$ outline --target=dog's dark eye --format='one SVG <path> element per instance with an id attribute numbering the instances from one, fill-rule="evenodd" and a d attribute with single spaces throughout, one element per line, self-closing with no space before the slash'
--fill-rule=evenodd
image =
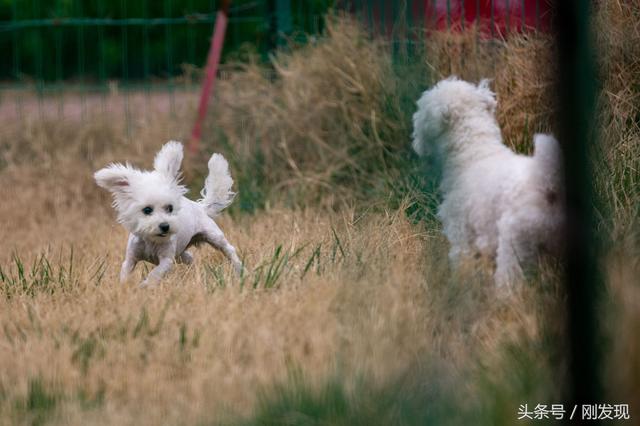
<path id="1" fill-rule="evenodd" d="M 170 204 L 166 206 L 165 209 L 168 213 L 172 213 L 173 211 L 173 206 Z"/>
<path id="2" fill-rule="evenodd" d="M 148 215 L 152 214 L 153 210 L 153 208 L 149 206 L 142 208 L 142 212 L 146 215 Z"/>

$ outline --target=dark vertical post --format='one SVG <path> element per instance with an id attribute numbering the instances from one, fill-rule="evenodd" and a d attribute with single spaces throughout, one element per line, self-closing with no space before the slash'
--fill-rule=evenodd
<path id="1" fill-rule="evenodd" d="M 167 21 L 165 25 L 165 51 L 168 80 L 168 84 L 170 100 L 170 112 L 172 117 L 175 116 L 175 100 L 173 74 L 173 58 L 171 34 L 171 24 Z M 170 18 L 172 14 L 172 7 L 171 0 L 165 0 L 164 5 L 164 10 L 165 18 Z"/>
<path id="2" fill-rule="evenodd" d="M 298 32 L 304 32 L 304 27 L 302 23 L 303 9 L 303 2 L 300 0 L 298 0 L 296 4 L 296 14 L 295 19 L 293 19 L 295 27 Z"/>
<path id="3" fill-rule="evenodd" d="M 18 38 L 18 29 L 14 27 L 12 30 L 13 42 L 13 57 L 14 77 L 19 84 L 21 79 L 20 62 L 20 54 Z M 20 92 L 23 89 L 20 87 L 16 96 L 16 112 L 18 118 L 22 115 L 22 96 Z M 12 24 L 15 24 L 18 18 L 17 15 L 17 4 L 18 0 L 12 0 Z"/>
<path id="4" fill-rule="evenodd" d="M 510 32 L 511 22 L 510 24 L 511 18 L 511 5 L 509 1 L 510 0 L 506 0 L 506 32 L 508 33 Z"/>
<path id="5" fill-rule="evenodd" d="M 290 34 L 292 30 L 291 7 L 291 0 L 276 0 L 277 41 L 278 46 L 283 46 L 286 42 L 286 36 Z"/>
<path id="6" fill-rule="evenodd" d="M 399 52 L 399 32 L 401 24 L 398 19 L 397 6 L 398 1 L 392 1 L 391 4 L 391 34 L 390 32 L 391 40 L 392 54 L 392 58 L 396 59 Z"/>
<path id="7" fill-rule="evenodd" d="M 86 101 L 86 88 L 84 80 L 85 76 L 85 51 L 84 32 L 83 23 L 78 26 L 78 75 L 79 87 L 81 102 L 81 118 L 83 121 L 85 117 Z M 77 5 L 78 11 L 78 17 L 82 19 L 83 12 L 82 5 L 82 1 L 78 1 Z"/>
<path id="8" fill-rule="evenodd" d="M 105 84 L 106 82 L 105 59 L 104 34 L 104 28 L 103 24 L 98 26 L 99 62 L 99 81 L 101 88 L 101 96 L 102 112 L 104 113 L 106 109 L 106 90 L 108 89 Z M 103 0 L 98 0 L 98 14 L 100 18 L 104 19 L 105 17 Z"/>
<path id="9" fill-rule="evenodd" d="M 43 70 L 43 53 L 42 32 L 40 28 L 33 29 L 35 30 L 37 35 L 35 39 L 36 41 L 35 55 L 36 77 L 36 86 L 38 101 L 39 117 L 42 121 L 44 117 L 43 104 L 44 81 Z M 39 10 L 36 0 L 32 1 L 32 10 L 34 19 L 39 19 Z"/>
<path id="10" fill-rule="evenodd" d="M 379 35 L 382 36 L 386 36 L 387 34 L 386 19 L 386 4 L 384 0 L 380 2 L 379 7 L 379 16 L 380 26 L 381 30 Z"/>
<path id="11" fill-rule="evenodd" d="M 144 20 L 143 33 L 143 74 L 144 80 L 145 102 L 145 108 L 146 118 L 148 121 L 150 117 L 149 113 L 150 105 L 150 65 L 149 30 L 149 19 L 148 0 L 143 0 L 143 16 Z"/>
<path id="12" fill-rule="evenodd" d="M 580 404 L 592 404 L 601 402 L 600 366 L 599 361 L 600 333 L 597 316 L 597 294 L 600 289 L 598 246 L 594 223 L 592 174 L 590 157 L 591 147 L 596 141 L 596 133 L 593 126 L 596 83 L 589 26 L 590 2 L 578 0 L 563 0 L 556 3 L 557 11 L 556 33 L 558 49 L 558 80 L 560 139 L 564 147 L 564 160 L 566 175 L 567 213 L 568 217 L 566 267 L 569 356 L 569 394 L 566 399 L 570 409 L 577 405 L 580 414 Z"/>
<path id="13" fill-rule="evenodd" d="M 494 4 L 494 0 L 491 0 L 490 3 L 490 20 L 491 30 L 491 34 L 492 40 L 495 36 L 495 26 L 494 24 L 495 20 L 494 13 L 494 9 L 495 5 Z"/>
<path id="14" fill-rule="evenodd" d="M 232 18 L 230 14 L 228 15 L 229 17 L 227 31 L 230 35 L 230 40 L 227 44 L 231 46 L 232 49 L 237 48 L 242 44 L 240 37 L 241 33 L 240 30 L 241 20 L 237 18 L 239 18 L 241 12 L 238 10 L 233 17 L 233 23 Z"/>
<path id="15" fill-rule="evenodd" d="M 194 66 L 195 63 L 195 42 L 194 23 L 193 19 L 189 19 L 187 23 L 188 49 L 188 53 L 189 63 Z M 194 6 L 193 4 L 193 0 L 188 0 L 188 14 L 191 15 L 195 14 Z"/>
<path id="16" fill-rule="evenodd" d="M 374 36 L 374 25 L 375 25 L 374 21 L 374 17 L 373 8 L 374 10 L 373 0 L 367 0 L 367 17 L 369 24 L 369 32 L 370 36 Z"/>
<path id="17" fill-rule="evenodd" d="M 291 33 L 293 26 L 291 19 L 291 0 L 267 0 L 267 18 L 269 21 L 269 51 L 272 51 L 286 43 L 286 35 Z M 316 8 L 312 4 L 311 8 L 313 31 L 318 32 L 318 23 L 316 13 Z"/>
<path id="18" fill-rule="evenodd" d="M 121 12 L 123 21 L 121 24 L 121 50 L 122 72 L 122 89 L 124 96 L 125 118 L 125 127 L 127 139 L 130 137 L 130 116 L 128 86 L 128 35 L 126 19 L 127 17 L 126 0 L 121 0 Z"/>
<path id="19" fill-rule="evenodd" d="M 274 51 L 277 47 L 278 30 L 277 25 L 276 4 L 276 0 L 266 0 L 266 13 L 267 23 L 269 30 L 269 35 L 267 39 L 267 55 Z"/>
<path id="20" fill-rule="evenodd" d="M 413 48 L 414 48 L 413 44 L 415 39 L 414 22 L 413 23 L 414 13 L 414 0 L 405 0 L 404 4 L 405 10 L 404 9 L 405 29 L 405 48 L 406 58 L 407 62 L 414 52 Z"/>
<path id="21" fill-rule="evenodd" d="M 433 19 L 433 30 L 437 30 L 438 18 L 437 0 L 432 0 L 431 3 L 432 7 Z"/>
<path id="22" fill-rule="evenodd" d="M 61 32 L 62 30 L 60 24 L 58 23 L 55 29 L 55 51 L 56 73 L 56 95 L 58 98 L 58 117 L 61 118 L 64 114 L 64 109 L 62 75 L 62 36 Z M 56 17 L 58 21 L 62 18 L 62 9 L 61 0 L 56 0 Z"/>

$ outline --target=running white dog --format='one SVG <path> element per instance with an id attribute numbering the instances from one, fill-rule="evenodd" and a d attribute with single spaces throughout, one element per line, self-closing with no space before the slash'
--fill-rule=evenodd
<path id="1" fill-rule="evenodd" d="M 453 77 L 439 82 L 432 89 L 425 91 L 417 103 L 418 109 L 413 118 L 414 129 L 412 146 L 419 155 L 432 157 L 442 168 L 440 190 L 444 199 L 437 212 L 451 246 L 449 256 L 454 264 L 468 257 L 486 257 L 496 261 L 495 282 L 499 287 L 507 285 L 523 278 L 523 267 L 533 266 L 542 252 L 559 253 L 562 247 L 565 212 L 564 191 L 561 152 L 558 142 L 551 135 L 537 134 L 534 138 L 534 155 L 530 157 L 516 154 L 503 144 L 500 129 L 495 118 L 496 99 L 486 79 L 475 85 Z"/>
<path id="2" fill-rule="evenodd" d="M 194 202 L 183 195 L 188 191 L 180 182 L 180 168 L 183 157 L 182 143 L 171 141 L 164 145 L 154 159 L 154 171 L 141 171 L 129 165 L 113 164 L 96 172 L 94 176 L 97 184 L 111 192 L 114 198 L 114 207 L 118 214 L 118 220 L 130 233 L 120 276 L 121 282 L 125 282 L 139 261 L 144 260 L 157 265 L 140 286 L 155 285 L 172 268 L 175 260 L 188 264 L 192 262 L 192 255 L 186 250 L 190 247 L 205 242 L 222 251 L 233 264 L 237 272 L 242 271 L 242 264 L 233 247 L 213 220 L 221 211 L 232 203 L 235 193 L 231 191 L 233 181 L 229 173 L 228 163 L 221 154 L 213 154 L 208 163 L 209 174 L 205 182 L 201 200 Z"/>

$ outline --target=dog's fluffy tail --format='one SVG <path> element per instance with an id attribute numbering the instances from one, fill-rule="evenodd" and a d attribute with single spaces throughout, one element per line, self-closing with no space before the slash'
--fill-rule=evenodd
<path id="1" fill-rule="evenodd" d="M 198 200 L 205 208 L 208 215 L 213 218 L 232 203 L 236 194 L 235 192 L 231 191 L 233 180 L 230 174 L 227 160 L 221 154 L 213 154 L 208 163 L 209 173 L 205 181 L 204 187 L 201 193 L 202 199 Z"/>
<path id="2" fill-rule="evenodd" d="M 533 157 L 535 164 L 535 169 L 541 180 L 543 180 L 547 186 L 556 186 L 561 182 L 563 177 L 562 156 L 562 151 L 559 143 L 554 136 L 547 134 L 536 134 L 534 137 L 534 153 Z"/>

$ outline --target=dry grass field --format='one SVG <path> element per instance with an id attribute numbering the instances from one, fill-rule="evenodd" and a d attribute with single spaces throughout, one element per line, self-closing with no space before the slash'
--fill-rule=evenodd
<path id="1" fill-rule="evenodd" d="M 114 160 L 149 168 L 154 154 L 164 141 L 187 136 L 195 105 L 178 110 L 176 115 L 141 114 L 126 137 L 124 114 L 92 112 L 86 120 L 1 116 L 0 132 L 0 424 L 305 424 L 516 424 L 518 404 L 560 403 L 564 382 L 564 296 L 557 266 L 547 264 L 506 298 L 496 295 L 487 265 L 472 265 L 455 275 L 446 261 L 447 245 L 433 216 L 436 197 L 429 174 L 408 149 L 413 101 L 433 81 L 454 72 L 466 78 L 494 77 L 506 142 L 526 153 L 532 132 L 553 129 L 553 102 L 545 96 L 552 85 L 552 71 L 543 59 L 553 54 L 550 41 L 544 36 L 519 37 L 483 46 L 472 33 L 446 35 L 413 53 L 412 62 L 395 61 L 381 42 L 369 40 L 358 26 L 339 17 L 319 41 L 276 56 L 271 71 L 254 64 L 227 65 L 211 114 L 201 155 L 185 158 L 185 178 L 194 199 L 199 191 L 208 154 L 218 150 L 229 158 L 239 194 L 235 205 L 218 221 L 249 269 L 237 278 L 226 260 L 210 248 L 198 248 L 194 265 L 177 267 L 158 287 L 144 290 L 116 282 L 127 235 L 115 222 L 109 196 L 92 182 L 92 172 Z M 602 145 L 594 155 L 605 288 L 601 290 L 603 373 L 607 403 L 630 403 L 632 419 L 640 416 L 640 236 L 638 225 L 640 152 L 640 8 L 610 2 L 599 11 L 594 25 L 611 30 L 597 39 L 602 85 L 598 114 Z M 140 264 L 135 274 L 140 280 L 150 269 Z"/>

